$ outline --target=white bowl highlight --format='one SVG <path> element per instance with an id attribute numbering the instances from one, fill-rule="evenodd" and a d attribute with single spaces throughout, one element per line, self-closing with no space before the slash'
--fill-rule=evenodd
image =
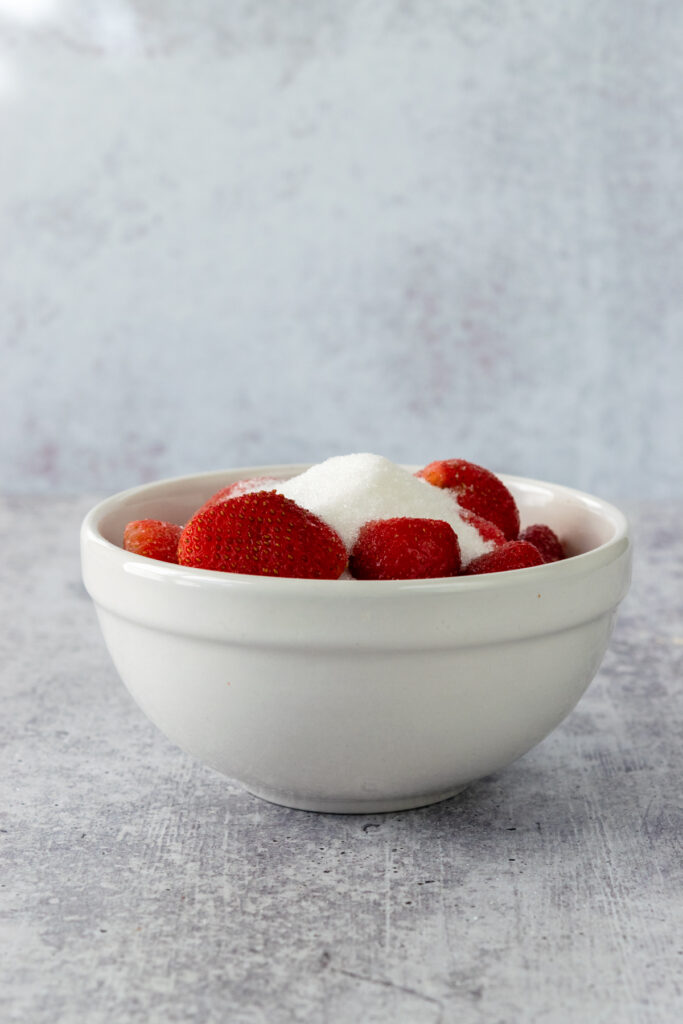
<path id="1" fill-rule="evenodd" d="M 399 581 L 298 580 L 231 574 L 176 566 L 125 552 L 120 546 L 125 523 L 137 518 L 159 518 L 183 523 L 215 491 L 233 480 L 254 476 L 288 477 L 306 466 L 243 467 L 163 481 L 120 493 L 99 504 L 84 518 L 81 534 L 84 583 L 94 602 L 107 646 L 123 681 L 144 712 L 172 741 L 259 796 L 288 806 L 319 811 L 366 813 L 416 807 L 450 797 L 469 783 L 507 765 L 545 737 L 575 705 L 597 671 L 609 639 L 617 607 L 629 586 L 631 553 L 627 522 L 619 510 L 595 497 L 559 485 L 502 475 L 518 501 L 523 525 L 544 521 L 568 541 L 569 560 L 511 572 L 439 580 Z"/>

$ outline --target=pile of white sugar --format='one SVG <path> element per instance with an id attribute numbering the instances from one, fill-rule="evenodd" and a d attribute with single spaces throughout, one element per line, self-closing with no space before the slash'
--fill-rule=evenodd
<path id="1" fill-rule="evenodd" d="M 451 493 L 430 484 L 382 456 L 363 453 L 332 457 L 278 486 L 277 491 L 318 516 L 338 533 L 350 552 L 361 527 L 371 520 L 401 517 L 436 519 L 446 521 L 452 527 L 458 538 L 463 566 L 476 557 L 491 550 L 495 544 L 483 540 L 477 530 L 461 518 L 458 505 Z"/>

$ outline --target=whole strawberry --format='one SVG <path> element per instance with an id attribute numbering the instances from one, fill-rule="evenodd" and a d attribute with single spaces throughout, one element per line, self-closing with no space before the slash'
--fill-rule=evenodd
<path id="1" fill-rule="evenodd" d="M 443 577 L 456 575 L 460 567 L 460 551 L 458 539 L 451 526 L 444 521 L 419 518 L 398 517 L 367 522 L 361 529 L 352 551 L 349 563 L 350 572 L 356 579 L 375 580 L 417 579 Z"/>
<path id="2" fill-rule="evenodd" d="M 298 578 L 337 579 L 348 564 L 346 550 L 338 534 L 323 521 L 293 501 L 273 491 L 257 491 L 217 503 L 199 510 L 184 528 L 178 546 L 178 560 L 181 565 L 228 572 Z"/>
<path id="3" fill-rule="evenodd" d="M 518 536 L 520 525 L 518 509 L 511 493 L 497 476 L 485 468 L 461 459 L 450 459 L 432 462 L 415 475 L 426 480 L 432 485 L 450 490 L 461 507 L 469 510 L 498 526 L 508 540 L 513 540 Z"/>
<path id="4" fill-rule="evenodd" d="M 463 571 L 462 575 L 473 575 L 506 571 L 536 566 L 543 564 L 543 558 L 535 546 L 525 541 L 511 541 L 497 548 L 470 561 Z"/>
<path id="5" fill-rule="evenodd" d="M 123 547 L 127 551 L 166 562 L 177 563 L 178 542 L 182 531 L 181 527 L 168 522 L 150 519 L 130 521 L 124 528 Z"/>
<path id="6" fill-rule="evenodd" d="M 545 563 L 561 560 L 565 558 L 563 547 L 557 535 L 551 528 L 544 524 L 534 524 L 524 529 L 519 535 L 519 540 L 531 543 L 538 549 Z"/>

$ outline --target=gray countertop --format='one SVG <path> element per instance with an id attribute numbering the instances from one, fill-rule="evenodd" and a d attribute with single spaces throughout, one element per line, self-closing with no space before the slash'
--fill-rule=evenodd
<path id="1" fill-rule="evenodd" d="M 478 783 L 451 801 L 417 811 L 371 816 L 330 816 L 284 809 L 260 801 L 177 750 L 143 717 L 118 681 L 81 582 L 76 539 L 81 516 L 95 499 L 11 499 L 2 505 L 3 559 L 0 611 L 2 616 L 1 885 L 0 1020 L 25 1024 L 64 1022 L 188 1022 L 460 1024 L 575 1021 L 610 1024 L 683 1020 L 682 779 L 683 711 L 681 702 L 683 503 L 643 504 L 628 508 L 637 536 L 634 581 L 600 672 L 576 710 L 548 739 L 508 769 Z"/>

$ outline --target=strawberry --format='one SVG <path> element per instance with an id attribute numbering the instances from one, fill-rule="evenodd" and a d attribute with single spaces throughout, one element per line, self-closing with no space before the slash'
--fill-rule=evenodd
<path id="1" fill-rule="evenodd" d="M 534 524 L 524 529 L 519 535 L 519 540 L 531 543 L 538 549 L 545 563 L 561 560 L 565 557 L 562 545 L 557 535 L 551 528 L 544 524 Z"/>
<path id="2" fill-rule="evenodd" d="M 420 518 L 398 517 L 382 520 L 373 520 L 363 525 L 353 548 L 349 564 L 350 573 L 356 578 L 379 580 L 433 578 L 457 575 L 460 567 L 460 550 L 457 537 L 451 526 L 444 521 Z"/>
<path id="3" fill-rule="evenodd" d="M 472 575 L 499 572 L 530 567 L 543 564 L 543 560 L 541 555 L 534 545 L 524 541 L 510 541 L 470 561 L 463 571 L 462 575 Z"/>
<path id="4" fill-rule="evenodd" d="M 511 493 L 497 476 L 485 468 L 461 459 L 451 459 L 433 462 L 415 474 L 437 487 L 445 488 L 452 492 L 461 508 L 466 509 L 493 523 L 501 529 L 507 540 L 513 540 L 518 536 L 520 524 L 518 509 Z"/>
<path id="5" fill-rule="evenodd" d="M 344 545 L 337 533 L 323 521 L 293 501 L 273 491 L 255 491 L 200 509 L 185 527 L 180 538 L 178 553 L 180 565 L 230 572 L 287 577 L 337 579 L 346 568 L 347 554 Z"/>
<path id="6" fill-rule="evenodd" d="M 496 547 L 498 547 L 508 542 L 505 535 L 499 527 L 468 509 L 460 508 L 459 513 L 462 519 L 467 523 L 476 528 L 482 540 L 487 541 L 493 541 Z"/>
<path id="7" fill-rule="evenodd" d="M 211 496 L 201 508 L 204 509 L 221 502 L 238 496 L 260 490 L 272 490 L 283 481 L 278 479 L 266 477 L 259 477 L 236 481 L 222 488 Z"/>
<path id="8" fill-rule="evenodd" d="M 124 530 L 123 546 L 126 551 L 163 561 L 178 563 L 178 543 L 183 528 L 169 522 L 149 519 L 128 522 Z"/>

